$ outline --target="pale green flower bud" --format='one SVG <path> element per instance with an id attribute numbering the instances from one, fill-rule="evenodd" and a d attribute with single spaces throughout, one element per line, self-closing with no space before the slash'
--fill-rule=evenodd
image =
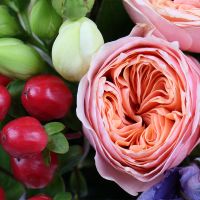
<path id="1" fill-rule="evenodd" d="M 76 21 L 72 21 L 68 20 L 64 22 L 59 31 L 59 34 L 56 39 L 53 45 L 52 52 L 52 56 L 53 64 L 58 73 L 62 76 L 67 80 L 72 81 L 79 81 L 86 72 L 88 71 L 92 57 L 103 44 L 104 42 L 103 38 L 95 23 L 89 19 L 84 17 Z"/>
<path id="2" fill-rule="evenodd" d="M 1 5 L 0 8 L 0 37 L 8 37 L 12 36 L 11 37 L 19 34 L 20 32 L 20 27 L 15 18 L 10 14 L 9 9 L 5 6 Z"/>
<path id="3" fill-rule="evenodd" d="M 13 38 L 1 38 L 0 41 L 0 73 L 12 78 L 24 79 L 28 79 L 30 77 L 36 74 L 40 73 L 44 71 L 46 66 L 44 62 L 40 56 L 35 49 L 25 44 L 21 41 L 17 39 Z"/>
<path id="4" fill-rule="evenodd" d="M 94 4 L 94 0 L 52 0 L 52 4 L 54 8 L 60 16 L 61 16 L 65 18 L 73 20 L 81 18 L 86 16 L 86 14 L 90 12 Z"/>
<path id="5" fill-rule="evenodd" d="M 33 32 L 34 33 L 39 37 L 43 39 L 51 39 L 55 37 L 56 36 L 60 26 L 62 22 L 62 18 L 58 15 L 52 6 L 51 2 L 48 0 L 38 0 L 33 7 L 30 16 L 30 25 Z"/>

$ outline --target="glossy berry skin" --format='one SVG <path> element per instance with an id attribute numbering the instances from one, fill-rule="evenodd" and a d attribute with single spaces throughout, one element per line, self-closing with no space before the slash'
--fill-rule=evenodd
<path id="1" fill-rule="evenodd" d="M 8 91 L 4 86 L 0 85 L 0 121 L 2 121 L 5 117 L 9 110 L 11 102 L 11 97 Z"/>
<path id="2" fill-rule="evenodd" d="M 53 178 L 56 168 L 57 170 L 58 162 L 57 155 L 52 153 L 51 154 L 51 160 L 49 165 L 45 163 L 42 155 L 41 153 L 31 158 L 22 158 L 20 159 L 11 157 L 11 168 L 16 179 L 17 179 L 23 183 L 27 188 L 32 188 L 34 189 L 39 188 L 43 188 L 49 184 Z"/>
<path id="3" fill-rule="evenodd" d="M 33 197 L 27 199 L 29 200 L 54 200 L 52 198 L 45 195 L 41 195 L 43 194 L 35 196 Z"/>
<path id="4" fill-rule="evenodd" d="M 48 136 L 40 122 L 36 119 L 32 117 L 26 116 L 28 117 L 22 117 L 11 121 L 4 126 L 1 132 L 0 139 L 1 139 L 1 143 L 5 151 L 10 155 L 14 157 L 20 158 L 23 157 L 31 157 L 36 154 L 40 153 L 46 146 L 48 142 Z"/>
<path id="5" fill-rule="evenodd" d="M 39 75 L 34 77 L 33 77 L 26 82 L 21 98 L 23 106 L 30 115 L 33 116 L 42 121 L 49 121 L 51 120 L 63 118 L 68 112 L 72 103 L 72 95 L 70 91 L 66 85 L 61 79 L 56 76 L 50 75 Z"/>
<path id="6" fill-rule="evenodd" d="M 5 195 L 5 194 L 4 190 L 0 187 L 0 200 L 6 200 Z"/>
<path id="7" fill-rule="evenodd" d="M 0 85 L 7 86 L 8 84 L 11 80 L 11 79 L 6 76 L 5 76 L 1 74 L 0 75 Z"/>

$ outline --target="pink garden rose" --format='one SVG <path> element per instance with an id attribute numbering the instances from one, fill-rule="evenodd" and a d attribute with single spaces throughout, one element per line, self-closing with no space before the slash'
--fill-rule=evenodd
<path id="1" fill-rule="evenodd" d="M 179 41 L 181 49 L 200 53 L 200 38 L 199 40 L 200 34 L 200 0 L 173 0 L 175 1 L 169 0 L 123 0 L 125 7 L 133 21 L 137 23 L 146 23 L 152 27 L 157 29 L 157 35 L 170 41 Z"/>
<path id="2" fill-rule="evenodd" d="M 166 170 L 178 165 L 189 154 L 199 141 L 200 103 L 200 64 L 194 58 L 186 56 L 179 49 L 177 43 L 171 43 L 155 37 L 150 34 L 141 37 L 145 29 L 137 26 L 129 36 L 120 39 L 106 44 L 102 47 L 93 59 L 88 73 L 84 76 L 80 82 L 77 99 L 77 114 L 83 125 L 83 130 L 85 135 L 96 151 L 95 161 L 97 169 L 101 176 L 106 179 L 114 181 L 130 194 L 137 195 L 137 192 L 145 191 L 160 180 Z"/>

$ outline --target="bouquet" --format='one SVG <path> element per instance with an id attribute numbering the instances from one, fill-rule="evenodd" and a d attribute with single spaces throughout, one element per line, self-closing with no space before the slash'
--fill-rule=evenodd
<path id="1" fill-rule="evenodd" d="M 200 39 L 200 0 L 55 0 L 1 0 L 0 5 L 0 156 L 0 200 L 72 200 L 107 199 L 128 200 L 132 199 L 145 200 L 200 200 Z"/>

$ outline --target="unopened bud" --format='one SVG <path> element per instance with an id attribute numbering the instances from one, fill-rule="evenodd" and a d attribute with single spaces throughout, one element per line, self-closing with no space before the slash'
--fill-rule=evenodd
<path id="1" fill-rule="evenodd" d="M 26 79 L 36 74 L 38 74 L 44 71 L 45 69 L 45 63 L 35 49 L 25 44 L 21 41 L 17 39 L 11 38 L 1 38 L 0 41 L 0 74 L 6 75 L 7 76 L 11 78 Z"/>
<path id="2" fill-rule="evenodd" d="M 50 1 L 48 0 L 38 0 L 34 5 L 31 12 L 30 17 L 30 23 L 32 31 L 39 37 L 43 39 L 50 39 L 54 38 L 57 33 L 62 22 L 62 18 L 58 15 L 52 6 Z"/>
<path id="3" fill-rule="evenodd" d="M 56 39 L 53 45 L 52 52 L 52 58 L 54 66 L 58 73 L 62 76 L 67 80 L 72 81 L 79 81 L 86 72 L 88 71 L 92 57 L 103 44 L 104 42 L 103 38 L 95 23 L 89 19 L 84 17 L 76 21 L 72 21 L 68 20 L 64 22 L 60 29 L 59 34 Z"/>

